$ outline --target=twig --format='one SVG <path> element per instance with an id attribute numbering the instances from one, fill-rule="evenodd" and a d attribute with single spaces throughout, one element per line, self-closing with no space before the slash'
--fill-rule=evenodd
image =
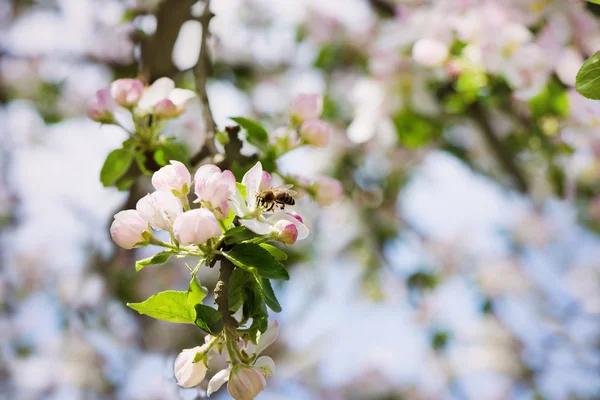
<path id="1" fill-rule="evenodd" d="M 529 186 L 522 172 L 514 161 L 513 157 L 505 147 L 501 140 L 496 136 L 487 118 L 485 111 L 480 104 L 476 102 L 471 105 L 469 112 L 469 115 L 477 122 L 481 129 L 483 135 L 502 167 L 511 175 L 514 180 L 518 190 L 523 193 L 529 193 Z"/>
<path id="2" fill-rule="evenodd" d="M 214 140 L 217 128 L 211 109 L 207 93 L 206 86 L 210 73 L 211 65 L 210 56 L 207 41 L 209 34 L 209 25 L 210 21 L 214 15 L 210 9 L 210 0 L 205 0 L 205 8 L 203 13 L 198 19 L 202 25 L 202 29 L 199 60 L 195 67 L 196 91 L 199 97 L 203 107 L 202 114 L 206 132 L 206 141 L 201 151 L 191 158 L 191 164 L 196 165 L 203 159 L 208 156 L 214 156 L 218 153 Z"/>
<path id="3" fill-rule="evenodd" d="M 229 282 L 233 271 L 235 267 L 230 261 L 224 258 L 220 258 L 220 274 L 214 290 L 214 298 L 223 321 L 226 326 L 237 328 L 239 324 L 232 315 L 229 309 L 229 300 L 228 296 L 229 288 Z"/>

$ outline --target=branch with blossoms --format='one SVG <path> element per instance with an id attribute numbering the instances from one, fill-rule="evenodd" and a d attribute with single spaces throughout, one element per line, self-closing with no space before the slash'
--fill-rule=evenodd
<path id="1" fill-rule="evenodd" d="M 309 231 L 301 216 L 291 210 L 294 192 L 284 187 L 274 189 L 271 174 L 265 170 L 261 161 L 256 162 L 237 183 L 233 172 L 212 164 L 201 165 L 192 176 L 185 158 L 170 157 L 185 152 L 172 150 L 182 146 L 173 139 L 164 137 L 162 131 L 165 121 L 179 116 L 196 93 L 175 87 L 172 79 L 160 78 L 148 88 L 135 79 L 120 79 L 98 92 L 97 101 L 88 108 L 90 117 L 99 122 L 125 127 L 119 121 L 123 115 L 129 115 L 135 128 L 121 147 L 109 154 L 101 172 L 101 180 L 104 185 L 125 188 L 137 178 L 129 173 L 133 167 L 146 174 L 151 174 L 154 191 L 141 198 L 133 209 L 117 212 L 110 230 L 113 241 L 126 250 L 152 245 L 163 249 L 150 257 L 136 262 L 136 270 L 140 271 L 147 266 L 166 263 L 171 257 L 196 259 L 189 267 L 190 280 L 186 291 L 169 290 L 158 293 L 139 303 L 128 303 L 129 307 L 150 317 L 170 322 L 193 324 L 208 334 L 202 346 L 184 350 L 175 361 L 175 376 L 180 386 L 192 387 L 201 383 L 206 376 L 209 358 L 215 353 L 225 353 L 229 366 L 213 376 L 208 385 L 208 395 L 228 381 L 228 391 L 235 399 L 252 399 L 266 387 L 266 378 L 276 372 L 273 360 L 259 353 L 277 338 L 278 324 L 269 322 L 268 309 L 278 313 L 282 310 L 270 280 L 289 280 L 290 276 L 281 261 L 287 260 L 286 247 L 308 237 Z M 292 150 L 307 145 L 325 147 L 333 129 L 320 119 L 323 103 L 321 96 L 304 94 L 293 99 L 288 124 L 271 134 L 259 122 L 243 117 L 232 118 L 238 125 L 216 135 L 225 150 L 223 165 L 231 165 L 242 145 L 241 128 L 246 132 L 244 138 L 258 150 L 256 156 L 276 172 L 276 159 Z M 330 204 L 342 195 L 342 185 L 332 178 L 322 177 L 311 183 L 299 178 L 282 175 L 285 180 L 294 182 L 297 190 L 307 193 L 322 205 Z M 218 266 L 220 270 L 219 280 L 214 289 L 214 307 L 203 303 L 209 291 L 198 280 L 198 270 Z M 162 166 L 152 173 L 148 165 L 150 155 L 155 163 Z M 155 231 L 166 231 L 168 236 L 157 235 Z"/>

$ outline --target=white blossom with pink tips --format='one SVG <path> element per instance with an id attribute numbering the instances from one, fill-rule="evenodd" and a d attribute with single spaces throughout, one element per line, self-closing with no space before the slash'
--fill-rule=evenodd
<path id="1" fill-rule="evenodd" d="M 236 188 L 230 199 L 229 203 L 233 211 L 240 219 L 240 223 L 259 235 L 272 235 L 277 240 L 292 243 L 297 240 L 301 240 L 307 237 L 309 233 L 309 229 L 301 222 L 297 218 L 282 210 L 278 210 L 266 217 L 264 208 L 259 205 L 258 196 L 263 189 L 260 188 L 267 188 L 261 162 L 257 162 L 244 176 L 241 183 L 246 187 L 246 197 Z M 283 220 L 289 223 L 279 222 Z M 293 232 L 297 230 L 297 234 Z"/>
<path id="2" fill-rule="evenodd" d="M 290 106 L 290 113 L 293 119 L 294 119 L 301 123 L 308 120 L 320 118 L 323 108 L 323 99 L 321 95 L 316 94 L 301 94 L 292 99 Z"/>
<path id="3" fill-rule="evenodd" d="M 137 105 L 137 111 L 142 114 L 149 114 L 154 113 L 162 117 L 169 118 L 177 116 L 184 112 L 187 106 L 188 101 L 197 96 L 193 91 L 185 89 L 176 88 L 174 82 L 169 78 L 164 77 L 157 80 L 149 87 L 144 91 Z"/>

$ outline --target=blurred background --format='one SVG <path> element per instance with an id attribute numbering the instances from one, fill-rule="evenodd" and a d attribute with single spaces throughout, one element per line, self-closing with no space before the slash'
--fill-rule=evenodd
<path id="1" fill-rule="evenodd" d="M 273 131 L 285 120 L 290 99 L 296 94 L 316 92 L 325 96 L 325 119 L 335 127 L 335 135 L 327 149 L 301 148 L 279 160 L 280 170 L 310 179 L 326 172 L 343 181 L 345 197 L 323 209 L 305 197 L 296 206 L 311 229 L 309 238 L 290 249 L 290 281 L 275 287 L 284 312 L 271 316 L 281 321 L 281 337 L 269 350 L 279 369 L 258 399 L 484 399 L 600 399 L 600 103 L 582 98 L 573 88 L 576 74 L 583 61 L 600 48 L 600 6 L 576 0 L 212 0 L 209 44 L 213 63 L 207 87 L 216 122 L 223 129 L 236 114 L 259 119 Z M 186 289 L 190 273 L 180 261 L 135 272 L 134 261 L 152 255 L 152 249 L 118 250 L 107 232 L 114 213 L 136 202 L 135 194 L 101 186 L 98 174 L 107 154 L 127 137 L 121 129 L 93 122 L 86 117 L 87 104 L 115 78 L 140 76 L 149 81 L 169 75 L 182 87 L 194 88 L 193 68 L 198 63 L 203 1 L 189 0 L 0 0 L 0 399 L 191 399 L 204 397 L 205 387 L 183 390 L 175 384 L 172 363 L 179 350 L 203 343 L 202 333 L 195 326 L 169 324 L 139 315 L 125 306 L 164 289 Z M 166 128 L 195 153 L 205 141 L 200 106 L 197 102 Z M 209 288 L 216 280 L 215 271 L 202 267 L 200 278 Z M 229 399 L 225 390 L 210 397 Z"/>

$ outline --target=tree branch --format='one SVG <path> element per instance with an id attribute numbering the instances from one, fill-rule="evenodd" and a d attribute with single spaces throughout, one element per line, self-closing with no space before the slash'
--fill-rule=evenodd
<path id="1" fill-rule="evenodd" d="M 163 76 L 172 76 L 176 70 L 172 60 L 172 54 L 173 48 L 181 27 L 185 21 L 191 18 L 191 7 L 197 0 L 164 0 L 160 4 L 156 14 L 157 25 L 156 32 L 151 36 L 142 41 L 141 46 L 142 54 L 141 59 L 142 65 L 141 74 L 150 83 Z"/>
<path id="2" fill-rule="evenodd" d="M 529 193 L 529 187 L 524 175 L 515 162 L 511 153 L 507 150 L 502 142 L 494 133 L 493 129 L 488 120 L 484 108 L 476 102 L 471 105 L 469 112 L 470 117 L 474 119 L 481 128 L 482 134 L 501 165 L 505 169 L 507 173 L 511 175 L 519 191 L 523 193 Z"/>
<path id="3" fill-rule="evenodd" d="M 207 40 L 210 34 L 209 27 L 210 21 L 214 15 L 210 9 L 210 0 L 205 0 L 205 8 L 203 13 L 198 19 L 202 25 L 202 29 L 199 60 L 194 68 L 196 83 L 196 91 L 199 97 L 203 107 L 203 120 L 206 132 L 206 140 L 205 144 L 198 154 L 192 157 L 190 161 L 192 165 L 196 165 L 205 158 L 209 156 L 214 156 L 218 153 L 214 140 L 217 128 L 211 109 L 207 93 L 206 86 L 211 68 L 211 63 Z"/>
<path id="4" fill-rule="evenodd" d="M 229 290 L 229 282 L 235 266 L 230 261 L 225 258 L 220 258 L 220 274 L 214 290 L 214 295 L 215 303 L 218 307 L 218 311 L 220 312 L 224 324 L 230 327 L 237 328 L 239 324 L 232 315 L 229 309 L 229 300 L 228 296 Z"/>

